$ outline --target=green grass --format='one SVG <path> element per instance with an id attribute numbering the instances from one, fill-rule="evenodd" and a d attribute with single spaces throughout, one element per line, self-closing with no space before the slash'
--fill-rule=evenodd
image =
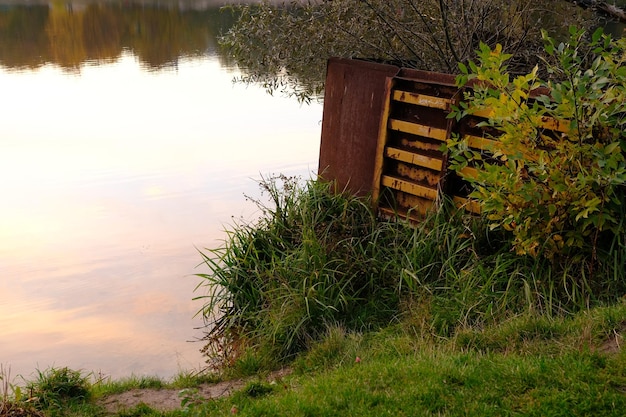
<path id="1" fill-rule="evenodd" d="M 397 310 L 398 296 L 392 281 L 391 265 L 381 265 L 375 261 L 381 257 L 376 242 L 371 241 L 375 220 L 367 202 L 333 193 L 323 183 L 310 183 L 310 187 L 301 188 L 293 178 L 281 178 L 261 183 L 273 203 L 273 207 L 258 204 L 263 215 L 258 223 L 238 225 L 228 232 L 228 239 L 223 247 L 202 254 L 212 273 L 199 274 L 206 281 L 202 289 L 207 294 L 197 297 L 207 301 L 202 312 L 208 323 L 207 352 L 213 358 L 221 359 L 220 365 L 232 363 L 249 346 L 254 346 L 270 361 L 291 359 L 325 333 L 327 325 L 339 322 L 349 328 L 374 329 L 389 322 Z M 260 358 L 256 364 L 248 358 L 248 368 L 254 371 L 259 367 L 266 367 L 267 359 Z"/>
<path id="2" fill-rule="evenodd" d="M 23 390 L 53 401 L 35 403 L 45 415 L 88 416 L 106 415 L 98 400 L 104 396 L 136 388 L 176 389 L 181 392 L 181 410 L 162 413 L 143 404 L 119 414 L 125 416 L 219 416 L 228 415 L 335 416 L 428 415 L 459 416 L 618 416 L 626 409 L 626 353 L 622 347 L 626 326 L 626 247 L 622 236 L 602 244 L 592 262 L 581 253 L 568 258 L 550 259 L 519 256 L 511 251 L 510 236 L 490 231 L 483 219 L 462 215 L 446 203 L 417 225 L 379 219 L 371 211 L 369 202 L 342 194 L 330 184 L 281 177 L 260 181 L 270 203 L 257 202 L 262 215 L 256 223 L 234 225 L 222 247 L 201 252 L 207 268 L 197 299 L 205 303 L 200 312 L 207 322 L 206 359 L 221 372 L 203 374 L 183 373 L 169 383 L 152 377 L 131 377 L 121 381 L 99 380 L 92 382 L 83 374 L 66 369 L 44 371 Z M 228 398 L 207 401 L 198 396 L 197 386 L 201 383 L 252 375 L 246 387 Z M 14 386 L 6 385 L 2 405 L 22 405 L 29 395 L 18 398 Z M 270 383 L 265 378 L 269 371 L 287 365 L 294 369 L 291 375 Z M 72 386 L 87 390 L 72 394 Z"/>
<path id="3" fill-rule="evenodd" d="M 357 198 L 339 192 L 329 183 L 310 181 L 303 184 L 296 179 L 282 176 L 261 181 L 261 187 L 269 198 L 269 203 L 257 201 L 262 216 L 256 223 L 233 225 L 223 246 L 201 252 L 208 271 L 198 275 L 206 281 L 196 290 L 204 292 L 196 298 L 206 302 L 201 312 L 207 322 L 206 355 L 219 366 L 225 366 L 239 374 L 250 374 L 287 363 L 325 336 L 330 328 L 337 326 L 356 332 L 373 331 L 398 321 L 411 320 L 416 334 L 428 333 L 435 337 L 449 337 L 466 328 L 479 328 L 500 323 L 520 314 L 533 313 L 548 318 L 570 314 L 603 304 L 616 302 L 626 291 L 626 246 L 619 237 L 603 244 L 592 261 L 584 247 L 576 256 L 554 259 L 516 255 L 512 250 L 510 235 L 490 231 L 486 221 L 455 210 L 448 201 L 416 225 L 376 218 L 367 199 Z"/>
<path id="4" fill-rule="evenodd" d="M 567 317 L 549 319 L 530 315 L 515 317 L 502 324 L 479 330 L 468 330 L 448 339 L 417 338 L 401 323 L 376 332 L 359 334 L 333 328 L 330 334 L 294 363 L 295 375 L 263 389 L 260 396 L 246 388 L 230 398 L 207 403 L 197 409 L 198 415 L 216 416 L 228 414 L 232 407 L 237 407 L 237 415 L 248 416 L 274 415 L 289 416 L 396 416 L 400 415 L 489 416 L 517 415 L 530 416 L 621 416 L 626 406 L 626 352 L 620 349 L 616 351 L 605 349 L 623 329 L 626 318 L 626 304 L 599 308 Z"/>
<path id="5" fill-rule="evenodd" d="M 181 403 L 186 396 L 191 398 L 195 389 L 202 384 L 219 382 L 221 378 L 218 374 L 193 371 L 183 371 L 171 379 L 166 381 L 155 376 L 131 376 L 117 380 L 67 368 L 52 368 L 37 371 L 35 379 L 27 381 L 11 381 L 9 368 L 0 367 L 0 417 L 43 416 L 103 416 L 108 414 L 99 401 L 108 396 L 138 389 L 175 390 L 180 393 Z M 159 415 L 163 413 L 150 409 L 145 404 L 125 411 L 119 415 Z M 25 414 L 16 414 L 16 409 L 22 410 Z"/>
<path id="6" fill-rule="evenodd" d="M 339 327 L 331 328 L 326 335 L 293 363 L 293 374 L 270 384 L 259 375 L 231 397 L 193 403 L 189 407 L 171 412 L 160 412 L 143 405 L 121 412 L 118 416 L 228 416 L 234 406 L 240 416 L 337 416 L 433 415 L 444 416 L 621 416 L 626 408 L 626 350 L 621 348 L 626 324 L 626 303 L 620 303 L 610 307 L 599 307 L 568 316 L 551 318 L 530 314 L 514 317 L 500 324 L 480 329 L 467 329 L 447 338 L 433 338 L 428 335 L 416 336 L 410 323 L 403 322 L 372 332 L 351 332 Z M 93 404 L 93 400 L 80 407 L 67 408 L 57 415 L 104 415 L 104 411 Z"/>

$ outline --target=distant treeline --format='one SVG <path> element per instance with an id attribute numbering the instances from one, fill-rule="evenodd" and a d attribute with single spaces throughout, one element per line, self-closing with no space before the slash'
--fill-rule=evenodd
<path id="1" fill-rule="evenodd" d="M 233 23 L 231 13 L 221 13 L 218 7 L 205 10 L 183 10 L 136 4 L 102 4 L 74 5 L 52 2 L 48 5 L 22 5 L 0 6 L 0 65 L 9 68 L 36 68 L 51 62 L 69 70 L 75 70 L 88 61 L 111 61 L 117 59 L 125 51 L 131 51 L 146 67 L 155 69 L 176 64 L 180 57 L 195 56 L 218 50 L 216 39 L 220 32 L 229 28 Z"/>

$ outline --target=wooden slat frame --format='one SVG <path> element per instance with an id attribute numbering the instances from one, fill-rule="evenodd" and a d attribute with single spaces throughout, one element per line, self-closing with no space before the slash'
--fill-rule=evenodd
<path id="1" fill-rule="evenodd" d="M 396 119 L 389 119 L 389 129 L 402 132 L 433 139 L 438 140 L 444 142 L 447 138 L 447 131 L 444 129 L 440 129 L 429 126 L 408 122 Z"/>
<path id="2" fill-rule="evenodd" d="M 443 161 L 439 159 L 430 157 L 420 154 L 399 149 L 391 147 L 387 147 L 385 150 L 385 156 L 392 159 L 423 167 L 434 170 L 441 171 L 443 166 Z"/>
<path id="3" fill-rule="evenodd" d="M 432 200 L 436 199 L 438 195 L 438 190 L 430 188 L 395 177 L 383 175 L 381 179 L 381 184 L 386 187 L 397 190 L 420 197 L 425 198 Z"/>
<path id="4" fill-rule="evenodd" d="M 404 103 L 416 105 L 426 107 L 435 108 L 443 110 L 447 110 L 450 108 L 451 100 L 444 98 L 427 95 L 404 91 L 398 90 L 393 91 L 393 100 Z"/>
<path id="5" fill-rule="evenodd" d="M 381 116 L 381 120 L 378 137 L 376 155 L 374 163 L 374 168 L 372 190 L 372 199 L 375 211 L 377 211 L 379 203 L 381 184 L 381 180 L 383 173 L 385 148 L 388 140 L 388 133 L 387 122 L 390 113 L 391 99 L 391 92 L 395 84 L 394 78 L 390 77 L 386 79 L 385 86 L 385 96 L 387 99 L 384 104 Z"/>
<path id="6" fill-rule="evenodd" d="M 390 136 L 391 132 L 400 132 L 424 138 L 424 141 L 416 137 L 415 142 L 431 143 L 444 142 L 449 138 L 452 127 L 452 122 L 448 121 L 445 129 L 411 122 L 390 117 L 394 106 L 416 105 L 446 112 L 456 100 L 437 96 L 407 91 L 403 88 L 395 89 L 400 79 L 396 77 L 388 78 L 385 86 L 387 98 L 381 116 L 381 121 L 377 145 L 377 151 L 374 169 L 374 181 L 372 195 L 376 212 L 385 215 L 397 214 L 402 215 L 404 211 L 408 210 L 407 215 L 413 217 L 425 214 L 429 207 L 437 204 L 446 162 L 445 155 L 432 157 L 420 152 L 389 145 Z M 419 170 L 425 170 L 438 173 L 441 179 L 436 185 L 428 186 L 403 176 L 388 172 L 386 167 L 388 162 L 395 161 L 406 164 Z M 393 207 L 387 207 L 385 202 L 380 201 L 383 189 L 396 192 L 399 199 L 402 194 L 407 198 L 411 196 L 425 202 L 412 208 L 406 207 L 401 203 L 400 213 Z"/>

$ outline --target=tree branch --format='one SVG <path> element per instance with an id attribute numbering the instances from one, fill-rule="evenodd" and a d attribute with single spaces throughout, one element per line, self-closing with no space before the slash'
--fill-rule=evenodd
<path id="1" fill-rule="evenodd" d="M 621 22 L 626 23 L 626 11 L 614 5 L 609 4 L 605 1 L 597 0 L 565 0 L 571 3 L 584 9 L 592 9 L 597 11 L 609 17 L 615 18 Z"/>

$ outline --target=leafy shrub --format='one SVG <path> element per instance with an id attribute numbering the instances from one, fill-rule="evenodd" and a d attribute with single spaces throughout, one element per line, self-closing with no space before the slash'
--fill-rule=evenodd
<path id="1" fill-rule="evenodd" d="M 545 49 L 549 58 L 546 62 L 547 70 L 556 81 L 545 81 L 538 77 L 538 67 L 528 74 L 512 78 L 507 71 L 506 61 L 511 58 L 498 47 L 491 49 L 483 44 L 478 53 L 480 63 L 460 66 L 463 74 L 457 80 L 460 87 L 474 79 L 473 88 L 467 90 L 465 102 L 453 115 L 459 118 L 479 112 L 488 112 L 487 119 L 481 125 L 498 131 L 498 145 L 487 153 L 469 148 L 466 141 L 457 137 L 447 143 L 453 155 L 453 168 L 459 172 L 470 163 L 481 168 L 476 176 L 464 176 L 475 188 L 470 196 L 479 200 L 492 228 L 504 229 L 514 234 L 513 246 L 518 254 L 543 255 L 549 258 L 562 254 L 569 255 L 580 249 L 591 250 L 594 260 L 599 246 L 606 241 L 624 245 L 623 237 L 626 231 L 624 219 L 624 187 L 626 176 L 626 39 L 614 40 L 598 30 L 587 40 L 584 32 L 571 28 L 569 43 L 557 43 L 545 35 Z M 547 130 L 545 122 L 548 116 L 566 126 L 564 134 Z M 548 92 L 533 95 L 542 87 Z"/>

